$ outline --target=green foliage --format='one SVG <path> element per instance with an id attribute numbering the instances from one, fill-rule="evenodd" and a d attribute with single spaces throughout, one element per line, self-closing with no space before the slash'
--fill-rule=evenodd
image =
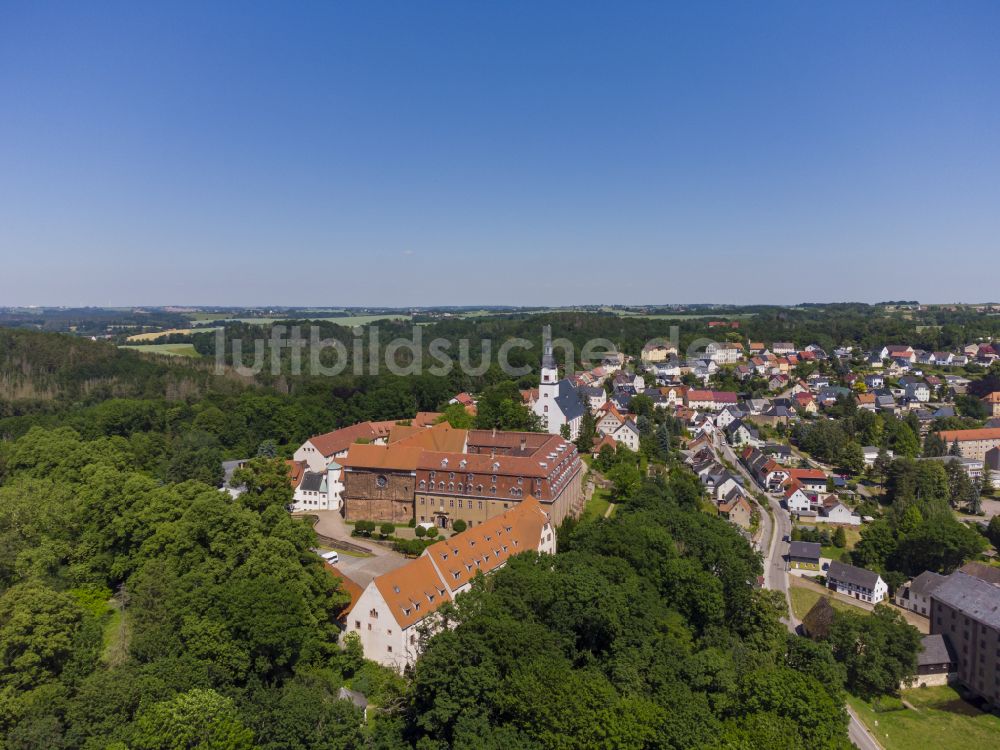
<path id="1" fill-rule="evenodd" d="M 753 590 L 749 584 L 761 571 L 760 559 L 730 525 L 679 501 L 670 486 L 687 487 L 686 482 L 669 477 L 641 484 L 612 517 L 579 523 L 560 536 L 561 552 L 553 560 L 528 553 L 512 557 L 505 568 L 474 583 L 472 591 L 459 598 L 450 616 L 456 627 L 438 632 L 417 664 L 410 693 L 411 707 L 400 730 L 417 747 L 561 748 L 740 747 L 747 737 L 773 739 L 769 727 L 779 724 L 783 747 L 844 748 L 846 726 L 840 690 L 843 674 L 828 648 L 790 650 L 787 632 L 779 620 L 784 600 L 779 593 Z"/>
<path id="2" fill-rule="evenodd" d="M 835 614 L 828 638 L 835 657 L 846 669 L 846 686 L 852 693 L 867 699 L 882 695 L 897 695 L 901 684 L 915 677 L 921 637 L 919 631 L 907 623 L 900 613 L 885 604 L 878 604 L 871 615 L 840 610 Z"/>
<path id="3" fill-rule="evenodd" d="M 467 524 L 464 520 L 460 519 L 456 519 L 452 525 L 452 528 L 456 533 L 460 533 L 466 530 Z"/>
<path id="4" fill-rule="evenodd" d="M 137 750 L 251 750 L 254 746 L 252 732 L 244 726 L 232 701 L 211 690 L 193 689 L 170 700 L 154 704 L 140 714 L 131 733 L 131 747 Z"/>

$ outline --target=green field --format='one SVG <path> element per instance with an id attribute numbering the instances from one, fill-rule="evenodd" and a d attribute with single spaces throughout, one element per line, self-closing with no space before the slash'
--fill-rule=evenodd
<path id="1" fill-rule="evenodd" d="M 1000 717 L 985 713 L 963 700 L 957 691 L 950 687 L 926 687 L 902 691 L 902 699 L 913 707 L 895 711 L 876 712 L 868 702 L 849 695 L 847 702 L 886 750 L 964 750 L 968 748 L 996 747 L 1000 736 Z"/>
<path id="2" fill-rule="evenodd" d="M 817 589 L 809 587 L 790 585 L 789 591 L 793 612 L 800 621 L 824 594 Z M 830 602 L 834 609 L 841 611 L 849 611 L 866 614 L 867 610 L 850 605 L 831 596 Z"/>
<path id="3" fill-rule="evenodd" d="M 586 504 L 582 513 L 581 520 L 594 519 L 603 517 L 610 505 L 610 494 L 608 490 L 600 488 L 596 488 L 591 498 Z"/>
<path id="4" fill-rule="evenodd" d="M 187 343 L 181 343 L 179 344 L 152 344 L 121 346 L 119 348 L 146 353 L 174 356 L 197 357 L 201 356 L 195 349 L 193 344 Z"/>

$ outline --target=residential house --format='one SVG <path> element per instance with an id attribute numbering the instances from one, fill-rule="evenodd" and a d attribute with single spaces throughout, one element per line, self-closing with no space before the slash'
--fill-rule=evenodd
<path id="1" fill-rule="evenodd" d="M 874 465 L 878 457 L 880 450 L 878 446 L 864 446 L 862 449 L 865 465 L 869 467 Z M 889 459 L 893 459 L 894 455 L 893 451 L 887 449 L 886 454 Z"/>
<path id="2" fill-rule="evenodd" d="M 833 493 L 824 498 L 819 506 L 819 514 L 815 520 L 822 523 L 837 524 L 843 525 L 860 526 L 862 522 L 861 517 L 855 513 L 847 506 Z"/>
<path id="3" fill-rule="evenodd" d="M 933 571 L 925 571 L 919 575 L 898 588 L 894 597 L 896 605 L 928 618 L 931 611 L 931 596 L 938 586 L 948 578 Z"/>
<path id="4" fill-rule="evenodd" d="M 750 503 L 744 495 L 734 490 L 730 493 L 733 495 L 732 500 L 728 499 L 719 505 L 719 512 L 722 517 L 742 528 L 748 530 L 752 527 L 753 510 Z"/>
<path id="5" fill-rule="evenodd" d="M 830 564 L 827 574 L 827 586 L 831 589 L 845 595 L 850 596 L 858 600 L 876 604 L 883 601 L 888 591 L 887 585 L 882 579 L 879 574 L 866 569 L 842 563 L 834 559 Z"/>
<path id="6" fill-rule="evenodd" d="M 762 449 L 763 453 L 776 461 L 782 461 L 789 462 L 793 459 L 793 454 L 790 446 L 779 443 L 766 443 Z"/>
<path id="7" fill-rule="evenodd" d="M 789 545 L 788 562 L 789 568 L 803 570 L 819 571 L 820 567 L 821 547 L 819 543 L 796 541 L 791 541 Z"/>
<path id="8" fill-rule="evenodd" d="M 686 399 L 687 406 L 690 408 L 709 411 L 718 411 L 727 406 L 737 404 L 738 400 L 737 394 L 733 392 L 702 390 L 691 389 L 687 392 Z"/>
<path id="9" fill-rule="evenodd" d="M 923 403 L 930 401 L 931 395 L 930 387 L 924 382 L 908 383 L 905 391 L 907 398 Z"/>
<path id="10" fill-rule="evenodd" d="M 646 344 L 643 348 L 640 357 L 643 362 L 652 363 L 664 362 L 678 353 L 676 346 L 655 341 Z"/>
<path id="11" fill-rule="evenodd" d="M 794 344 L 790 342 L 774 342 L 770 350 L 776 355 L 783 355 L 794 354 L 796 351 Z"/>
<path id="12" fill-rule="evenodd" d="M 740 420 L 745 416 L 745 412 L 737 405 L 727 405 L 719 412 L 715 419 L 716 426 L 721 429 L 726 429 L 734 422 Z"/>
<path id="13" fill-rule="evenodd" d="M 728 441 L 732 446 L 737 447 L 747 445 L 760 446 L 762 442 L 756 429 L 748 423 L 741 420 L 737 420 L 729 424 L 725 431 Z"/>
<path id="14" fill-rule="evenodd" d="M 795 480 L 802 484 L 805 490 L 812 492 L 824 492 L 827 487 L 827 477 L 826 473 L 819 469 L 807 468 L 793 468 L 788 471 L 790 479 Z"/>
<path id="15" fill-rule="evenodd" d="M 624 445 L 634 452 L 638 452 L 639 448 L 640 436 L 638 429 L 635 422 L 630 419 L 625 421 L 613 432 L 609 434 L 616 442 Z"/>
<path id="16" fill-rule="evenodd" d="M 806 493 L 803 487 L 799 482 L 793 480 L 787 484 L 785 492 L 785 501 L 787 509 L 791 513 L 800 514 L 812 512 L 812 502 L 810 497 Z"/>
<path id="17" fill-rule="evenodd" d="M 605 389 L 599 386 L 582 386 L 577 389 L 579 394 L 585 401 L 587 408 L 592 412 L 601 408 L 607 401 L 607 395 Z"/>
<path id="18" fill-rule="evenodd" d="M 743 349 L 741 344 L 732 342 L 713 342 L 706 345 L 705 353 L 707 357 L 718 365 L 729 365 L 737 363 L 743 356 Z"/>

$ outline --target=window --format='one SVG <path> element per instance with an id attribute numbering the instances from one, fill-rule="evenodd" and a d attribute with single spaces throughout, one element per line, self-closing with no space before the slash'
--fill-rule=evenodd
<path id="1" fill-rule="evenodd" d="M 361 622 L 356 620 L 355 623 L 355 628 L 356 630 L 360 630 L 361 628 Z"/>
<path id="2" fill-rule="evenodd" d="M 387 651 L 390 653 L 392 653 L 392 646 L 390 645 L 388 646 L 387 647 Z"/>

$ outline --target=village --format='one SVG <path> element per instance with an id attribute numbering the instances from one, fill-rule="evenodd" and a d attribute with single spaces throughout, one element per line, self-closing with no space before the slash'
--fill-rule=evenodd
<path id="1" fill-rule="evenodd" d="M 960 352 L 925 352 L 898 344 L 868 352 L 783 342 L 709 345 L 701 357 L 681 359 L 675 348 L 653 343 L 634 358 L 616 352 L 585 371 L 564 377 L 552 354 L 550 330 L 546 330 L 539 385 L 520 392 L 522 404 L 537 417 L 538 432 L 468 429 L 451 426 L 444 412 L 422 412 L 405 421 L 364 422 L 308 439 L 286 463 L 295 497 L 289 511 L 315 519 L 327 567 L 352 597 L 340 618 L 344 636 L 355 633 L 367 657 L 402 673 L 416 662 L 431 635 L 448 626 L 440 608 L 471 588 L 475 575 L 493 573 L 519 552 L 556 553 L 558 526 L 585 513 L 612 514 L 616 495 L 615 466 L 635 466 L 652 477 L 659 469 L 639 456 L 648 441 L 666 442 L 700 482 L 703 510 L 730 521 L 762 555 L 765 573 L 754 585 L 782 592 L 788 604 L 787 627 L 806 637 L 825 633 L 835 607 L 867 611 L 880 604 L 894 607 L 923 635 L 916 679 L 918 685 L 959 684 L 990 704 L 1000 702 L 1000 579 L 999 568 L 963 557 L 932 571 L 912 562 L 908 574 L 881 574 L 876 565 L 864 566 L 867 535 L 886 523 L 880 503 L 898 450 L 899 462 L 930 465 L 962 486 L 953 511 L 960 528 L 989 536 L 989 521 L 1000 512 L 1000 501 L 991 498 L 1000 475 L 1000 392 L 968 396 L 972 379 L 960 373 L 970 361 L 988 367 L 1000 357 L 991 344 L 970 345 Z M 907 448 L 902 440 L 843 446 L 835 458 L 810 453 L 808 431 L 843 420 L 845 407 L 862 424 L 878 415 L 908 427 L 918 444 Z M 475 416 L 477 395 L 458 392 L 447 408 Z M 966 414 L 972 407 L 983 417 L 975 424 Z"/>

